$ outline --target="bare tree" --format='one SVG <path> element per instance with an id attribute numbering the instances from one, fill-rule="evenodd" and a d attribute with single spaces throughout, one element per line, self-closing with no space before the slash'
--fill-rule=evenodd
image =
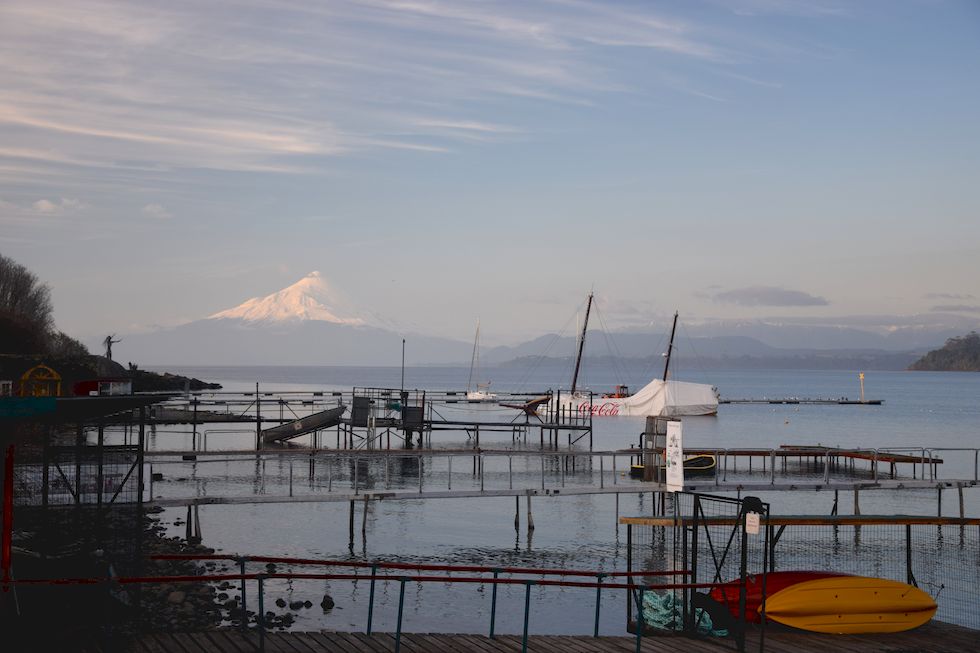
<path id="1" fill-rule="evenodd" d="M 0 254 L 0 348 L 7 353 L 37 353 L 46 349 L 53 324 L 50 289 L 25 267 Z"/>
<path id="2" fill-rule="evenodd" d="M 87 357 L 90 353 L 84 344 L 62 332 L 60 331 L 51 334 L 49 341 L 48 350 L 52 355 L 61 358 L 80 358 Z"/>

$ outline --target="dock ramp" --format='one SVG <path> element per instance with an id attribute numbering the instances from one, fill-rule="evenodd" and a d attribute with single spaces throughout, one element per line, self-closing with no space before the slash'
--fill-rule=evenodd
<path id="1" fill-rule="evenodd" d="M 261 431 L 261 435 L 263 444 L 270 444 L 276 442 L 281 442 L 339 424 L 346 408 L 343 404 L 338 406 L 316 413 L 267 429 Z"/>

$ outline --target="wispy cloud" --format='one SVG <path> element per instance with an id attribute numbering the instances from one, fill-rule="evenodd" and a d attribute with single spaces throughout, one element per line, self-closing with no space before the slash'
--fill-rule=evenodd
<path id="1" fill-rule="evenodd" d="M 11 176 L 36 165 L 67 179 L 73 172 L 58 166 L 89 168 L 252 171 L 301 174 L 323 171 L 323 160 L 382 148 L 447 154 L 453 147 L 530 135 L 528 125 L 487 122 L 478 104 L 503 96 L 520 101 L 593 105 L 609 92 L 649 91 L 653 85 L 719 102 L 725 97 L 680 75 L 639 78 L 611 70 L 606 52 L 625 49 L 645 51 L 666 68 L 686 60 L 711 65 L 740 58 L 724 33 L 641 5 L 629 7 L 582 0 L 554 0 L 545 3 L 418 0 L 336 0 L 329 2 L 251 0 L 245 13 L 238 3 L 145 3 L 103 0 L 89 2 L 9 0 L 0 7 L 0 139 L 0 158 Z"/>
<path id="2" fill-rule="evenodd" d="M 743 306 L 797 307 L 804 306 L 821 306 L 830 304 L 825 298 L 813 295 L 802 291 L 766 286 L 754 286 L 713 293 L 712 298 L 715 302 L 735 304 Z"/>
<path id="3" fill-rule="evenodd" d="M 172 215 L 166 208 L 159 204 L 153 203 L 152 204 L 148 204 L 142 207 L 141 212 L 144 215 L 156 219 L 168 219 L 172 217 Z"/>

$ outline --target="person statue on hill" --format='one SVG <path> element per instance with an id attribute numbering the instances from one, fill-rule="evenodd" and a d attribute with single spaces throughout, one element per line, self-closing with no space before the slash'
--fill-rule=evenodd
<path id="1" fill-rule="evenodd" d="M 121 339 L 114 339 L 115 334 L 111 334 L 106 337 L 103 342 L 106 351 L 105 355 L 107 359 L 112 360 L 112 353 L 111 349 L 112 345 L 121 342 Z"/>

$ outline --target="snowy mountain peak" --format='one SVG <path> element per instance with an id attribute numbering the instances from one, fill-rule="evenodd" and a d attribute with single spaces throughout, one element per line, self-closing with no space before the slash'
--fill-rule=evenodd
<path id="1" fill-rule="evenodd" d="M 250 299 L 236 307 L 224 310 L 209 316 L 209 320 L 227 318 L 251 321 L 279 322 L 312 320 L 351 325 L 362 325 L 365 321 L 359 318 L 338 316 L 335 305 L 339 302 L 331 292 L 328 284 L 319 271 L 314 271 L 288 287 L 267 296 Z"/>

